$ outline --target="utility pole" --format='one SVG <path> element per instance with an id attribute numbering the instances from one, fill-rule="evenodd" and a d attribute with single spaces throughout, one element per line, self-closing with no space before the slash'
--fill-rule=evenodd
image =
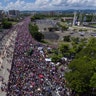
<path id="1" fill-rule="evenodd" d="M 77 16 L 76 17 L 77 13 L 78 12 L 74 12 L 73 24 L 74 27 L 75 25 L 75 24 Z"/>
<path id="2" fill-rule="evenodd" d="M 96 22 L 96 13 L 93 13 L 92 21 L 90 22 Z"/>
<path id="3" fill-rule="evenodd" d="M 82 23 L 82 13 L 80 13 L 79 18 L 80 26 Z"/>

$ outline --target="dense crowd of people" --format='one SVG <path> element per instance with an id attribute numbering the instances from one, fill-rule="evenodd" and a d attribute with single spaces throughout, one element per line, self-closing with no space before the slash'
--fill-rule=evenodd
<path id="1" fill-rule="evenodd" d="M 14 53 L 14 57 L 12 63 L 12 68 L 10 72 L 9 82 L 8 85 L 7 96 L 73 96 L 70 93 L 72 92 L 67 88 L 66 88 L 65 84 L 66 82 L 64 78 L 64 75 L 58 72 L 57 68 L 52 62 L 48 61 L 48 62 L 45 60 L 46 56 L 46 50 L 50 47 L 41 44 L 33 39 L 29 32 L 28 28 L 29 22 L 30 24 L 30 19 L 28 18 L 26 19 L 25 19 L 22 25 L 18 25 L 18 34 L 16 39 Z M 63 69 L 62 71 L 64 71 Z"/>

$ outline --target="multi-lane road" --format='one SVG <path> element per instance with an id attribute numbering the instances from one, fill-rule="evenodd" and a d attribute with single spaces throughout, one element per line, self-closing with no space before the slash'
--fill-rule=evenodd
<path id="1" fill-rule="evenodd" d="M 51 64 L 51 62 L 46 62 L 45 59 L 47 54 L 46 53 L 46 46 L 34 40 L 31 36 L 29 32 L 28 26 L 30 22 L 30 20 L 31 19 L 27 18 L 25 20 L 15 26 L 11 29 L 10 28 L 10 33 L 11 33 L 10 37 L 5 44 L 3 50 L 4 50 L 2 66 L 0 67 L 2 67 L 0 73 L 2 74 L 0 74 L 3 78 L 1 81 L 4 83 L 2 84 L 1 82 L 1 86 L 4 91 L 0 91 L 0 96 L 6 96 L 7 93 L 7 96 L 49 96 L 50 93 L 51 95 L 52 96 L 71 96 L 65 94 L 69 92 L 68 91 L 64 84 L 64 77 L 62 77 L 60 73 L 56 70 L 56 66 Z M 32 48 L 33 52 L 33 54 L 29 56 L 27 53 L 29 52 L 30 48 Z M 39 51 L 38 48 L 40 47 L 44 48 L 43 49 Z M 41 53 L 40 53 L 42 50 L 43 54 L 43 57 Z M 61 93 L 64 95 L 60 95 L 60 91 L 61 89 Z M 9 76 L 10 74 L 10 78 Z"/>

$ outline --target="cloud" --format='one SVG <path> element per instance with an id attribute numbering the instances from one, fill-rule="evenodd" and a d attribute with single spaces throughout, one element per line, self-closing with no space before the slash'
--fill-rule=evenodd
<path id="1" fill-rule="evenodd" d="M 50 0 L 36 0 L 35 5 L 41 6 L 44 5 L 48 5 L 50 2 Z"/>
<path id="2" fill-rule="evenodd" d="M 0 1 L 0 9 L 3 9 L 2 4 Z"/>
<path id="3" fill-rule="evenodd" d="M 96 8 L 96 0 L 57 0 L 57 2 L 54 0 L 52 0 L 53 7 L 54 6 L 67 6 L 65 5 L 75 7 L 83 6 L 81 7 L 93 6 L 94 7 L 95 6 Z"/>
<path id="4" fill-rule="evenodd" d="M 35 2 L 27 2 L 27 0 L 17 0 L 14 2 L 13 2 L 10 0 L 5 0 L 7 3 L 6 7 L 5 5 L 4 7 L 1 3 L 0 6 L 0 10 L 2 8 L 6 10 L 14 9 L 23 10 L 51 10 L 54 9 L 52 10 L 56 9 L 54 10 L 63 9 L 83 9 L 87 8 L 94 9 L 96 8 L 96 0 L 35 0 Z"/>
<path id="5" fill-rule="evenodd" d="M 9 2 L 11 0 L 4 0 L 5 3 Z"/>
<path id="6" fill-rule="evenodd" d="M 5 8 L 5 10 L 16 9 L 21 10 L 19 9 L 23 9 L 23 5 L 24 7 L 26 3 L 24 1 L 18 0 L 15 2 L 9 2 Z"/>

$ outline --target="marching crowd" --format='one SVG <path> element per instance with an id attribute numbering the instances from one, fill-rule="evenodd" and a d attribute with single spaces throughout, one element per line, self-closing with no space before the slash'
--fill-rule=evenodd
<path id="1" fill-rule="evenodd" d="M 15 44 L 14 55 L 12 63 L 12 68 L 11 68 L 9 80 L 8 85 L 7 96 L 72 96 L 71 93 L 70 89 L 67 88 L 65 84 L 66 82 L 63 75 L 62 74 L 58 72 L 57 67 L 51 62 L 50 61 L 48 62 L 45 60 L 46 56 L 46 51 L 48 47 L 48 46 L 43 45 L 33 39 L 29 32 L 28 28 L 30 21 L 30 20 L 28 17 L 23 23 L 23 24 L 18 26 L 18 33 Z M 65 71 L 63 70 L 62 70 L 63 72 Z"/>

